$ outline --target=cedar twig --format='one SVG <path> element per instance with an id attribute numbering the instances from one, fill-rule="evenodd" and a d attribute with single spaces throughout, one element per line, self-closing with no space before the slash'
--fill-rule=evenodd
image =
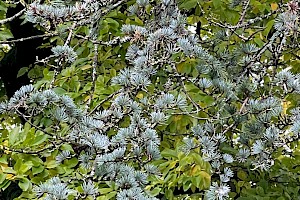
<path id="1" fill-rule="evenodd" d="M 249 99 L 249 97 L 247 97 L 244 101 L 239 111 L 239 114 L 242 114 L 243 110 L 244 110 L 245 106 L 247 103 Z"/>
<path id="2" fill-rule="evenodd" d="M 38 130 L 39 130 L 45 134 L 50 136 L 55 139 L 57 138 L 65 142 L 70 142 L 67 139 L 60 137 L 52 133 L 50 133 L 46 131 L 38 126 L 32 123 L 28 118 L 30 118 L 30 117 L 25 115 L 17 109 L 15 109 L 18 115 L 20 115 L 26 122 L 30 124 L 30 125 Z M 49 141 L 52 143 L 54 143 L 51 140 Z"/>
<path id="3" fill-rule="evenodd" d="M 0 20 L 0 25 L 4 24 L 11 21 L 20 16 L 27 10 L 25 8 L 13 16 L 2 20 Z"/>
<path id="4" fill-rule="evenodd" d="M 277 13 L 281 11 L 283 9 L 278 9 L 276 10 L 271 12 L 265 15 L 261 16 L 255 18 L 239 24 L 239 22 L 237 25 L 223 24 L 215 21 L 215 20 L 212 16 L 209 18 L 206 19 L 209 21 L 209 22 L 222 28 L 226 28 L 232 30 L 234 30 L 240 28 L 246 28 L 264 19 L 271 17 L 272 15 Z"/>
<path id="5" fill-rule="evenodd" d="M 50 83 L 50 88 L 52 88 L 54 86 L 55 80 L 58 75 L 61 68 L 62 63 L 60 61 L 56 62 L 58 63 L 58 67 L 56 68 L 54 68 L 54 74 L 53 78 Z M 73 26 L 71 27 L 67 38 L 64 44 L 64 46 L 68 46 L 69 42 L 70 43 L 73 33 L 74 29 L 76 28 L 77 22 L 75 22 L 71 25 Z"/>
<path id="6" fill-rule="evenodd" d="M 122 38 L 118 36 L 114 38 L 113 39 L 108 41 L 94 40 L 89 36 L 84 36 L 77 34 L 75 36 L 81 39 L 90 41 L 91 42 L 94 44 L 107 45 L 105 46 L 117 45 L 117 44 L 126 42 L 130 40 L 131 38 L 132 37 L 126 36 Z"/>
<path id="7" fill-rule="evenodd" d="M 0 41 L 0 44 L 8 44 L 12 43 L 21 42 L 33 39 L 41 38 L 46 37 L 50 37 L 58 35 L 57 33 L 46 33 L 48 34 L 39 35 L 31 36 L 23 38 L 16 39 L 12 40 L 4 41 Z"/>
<path id="8" fill-rule="evenodd" d="M 90 111 L 89 114 L 90 115 L 96 111 L 102 104 L 117 94 L 123 91 L 122 89 L 119 90 L 109 95 L 95 106 L 93 109 L 93 110 Z"/>
<path id="9" fill-rule="evenodd" d="M 90 97 L 88 101 L 88 107 L 90 107 L 95 91 L 96 81 L 97 71 L 96 67 L 97 69 L 98 55 L 98 46 L 99 46 L 98 44 L 94 44 L 94 55 L 92 65 L 92 85 Z"/>
<path id="10" fill-rule="evenodd" d="M 198 114 L 201 109 L 200 107 L 199 109 L 199 106 L 191 97 L 188 93 L 183 82 L 182 78 L 177 78 L 177 79 L 180 83 L 180 84 L 182 87 L 183 91 L 186 95 L 187 97 L 196 109 L 196 114 Z M 177 77 L 181 77 L 180 76 L 177 70 L 175 65 L 173 63 L 172 67 L 174 72 Z"/>
<path id="11" fill-rule="evenodd" d="M 70 43 L 73 33 L 74 29 L 76 28 L 77 22 L 75 22 L 71 25 L 73 26 L 71 27 L 67 38 L 64 44 L 64 46 L 68 46 L 69 42 Z"/>
<path id="12" fill-rule="evenodd" d="M 49 146 L 35 151 L 31 150 L 16 149 L 10 148 L 6 146 L 0 145 L 0 149 L 7 151 L 19 153 L 30 154 L 38 154 L 47 150 L 51 150 L 49 149 L 55 150 L 56 148 L 53 149 L 54 145 L 51 145 Z"/>
<path id="13" fill-rule="evenodd" d="M 237 24 L 237 25 L 242 24 L 245 18 L 246 12 L 248 7 L 250 3 L 250 0 L 248 0 L 244 7 L 243 6 L 243 11 L 239 20 Z"/>
<path id="14" fill-rule="evenodd" d="M 116 3 L 110 6 L 105 10 L 103 11 L 102 16 L 104 13 L 104 15 L 111 11 L 112 10 L 125 2 L 127 1 L 125 0 L 117 0 L 114 2 Z"/>
<path id="15" fill-rule="evenodd" d="M 249 97 L 247 97 L 244 101 L 240 109 L 238 114 L 242 114 L 243 111 L 245 106 L 247 103 L 249 99 Z M 235 121 L 234 123 L 233 123 L 229 126 L 223 131 L 223 134 L 227 133 L 232 127 L 236 125 Z"/>

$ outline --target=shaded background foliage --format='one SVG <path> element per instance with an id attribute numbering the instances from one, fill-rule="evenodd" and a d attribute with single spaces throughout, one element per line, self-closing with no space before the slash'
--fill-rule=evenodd
<path id="1" fill-rule="evenodd" d="M 37 48 L 46 42 L 44 42 L 43 38 L 36 38 L 38 39 L 29 40 L 21 42 L 13 43 L 12 42 L 11 49 L 6 53 L 1 52 L 3 57 L 0 64 L 1 74 L 1 79 L 3 82 L 6 95 L 10 97 L 14 94 L 14 92 L 22 86 L 30 83 L 30 79 L 33 73 L 29 74 L 29 77 L 23 74 L 30 69 L 34 69 L 34 63 L 36 59 L 36 56 L 41 57 L 45 57 L 50 54 L 50 49 L 44 48 Z M 7 29 L 4 28 L 6 35 L 3 34 L 2 39 L 4 42 L 5 37 L 10 38 L 24 38 L 36 35 L 44 34 L 30 23 L 23 23 L 25 18 L 19 19 L 18 18 L 6 24 Z M 19 4 L 5 8 L 4 11 L 8 10 L 6 11 L 6 18 L 11 17 L 18 13 L 24 9 L 23 5 L 19 3 Z"/>
<path id="2" fill-rule="evenodd" d="M 298 106 L 299 95 L 293 91 L 284 93 L 281 87 L 273 86 L 270 77 L 288 67 L 293 74 L 299 73 L 299 49 L 298 26 L 284 35 L 273 36 L 282 24 L 275 22 L 284 11 L 295 12 L 299 17 L 299 6 L 297 1 L 285 1 L 267 0 L 263 1 L 223 0 L 202 1 L 198 0 L 183 0 L 177 2 L 181 11 L 187 18 L 187 26 L 197 34 L 202 47 L 224 64 L 230 80 L 239 87 L 238 100 L 234 101 L 227 98 L 223 91 L 214 93 L 219 88 L 211 89 L 209 79 L 215 74 L 202 77 L 201 82 L 196 84 L 185 80 L 196 79 L 206 70 L 198 67 L 199 63 L 193 56 L 187 58 L 180 54 L 176 56 L 180 59 L 176 66 L 179 78 L 183 78 L 187 94 L 194 100 L 189 102 L 190 108 L 195 101 L 202 109 L 195 117 L 185 114 L 174 114 L 165 123 L 155 127 L 161 140 L 160 148 L 162 158 L 153 162 L 160 170 L 161 176 L 149 176 L 149 184 L 145 189 L 160 199 L 202 199 L 205 190 L 209 189 L 212 181 L 218 180 L 218 175 L 211 173 L 211 165 L 203 159 L 200 147 L 195 145 L 187 154 L 187 138 L 191 138 L 195 142 L 191 128 L 206 121 L 209 117 L 213 118 L 223 110 L 227 111 L 228 120 L 224 120 L 224 127 L 217 126 L 216 129 L 226 133 L 234 141 L 234 134 L 237 129 L 246 134 L 245 139 L 255 137 L 272 123 L 282 130 L 287 130 L 292 121 L 289 117 L 292 109 Z M 10 51 L 2 52 L 1 75 L 6 87 L 6 93 L 9 98 L 23 82 L 19 78 L 14 82 L 18 84 L 10 87 L 9 81 L 14 80 L 18 74 L 8 70 L 16 69 L 26 82 L 31 79 L 38 90 L 47 89 L 52 86 L 57 94 L 66 94 L 82 107 L 90 103 L 90 107 L 94 108 L 110 95 L 117 91 L 118 87 L 110 84 L 112 78 L 131 63 L 125 59 L 127 49 L 133 40 L 122 43 L 115 37 L 124 36 L 120 29 L 124 24 L 145 25 L 145 17 L 127 14 L 136 1 L 126 1 L 105 15 L 99 22 L 100 28 L 96 36 L 106 43 L 116 38 L 116 43 L 109 44 L 105 43 L 99 45 L 97 60 L 97 79 L 93 82 L 93 45 L 84 37 L 90 29 L 86 26 L 77 27 L 75 36 L 71 38 L 70 43 L 77 55 L 76 61 L 59 71 L 53 84 L 52 82 L 55 71 L 52 66 L 42 62 L 34 63 L 36 54 L 41 59 L 49 55 L 47 47 L 65 44 L 71 24 L 64 24 L 58 27 L 59 32 L 45 40 L 41 39 L 15 43 Z M 12 150 L 13 149 L 33 150 L 37 151 L 46 145 L 50 139 L 32 125 L 21 119 L 2 114 L 0 143 L 3 150 L 0 160 L 2 173 L 0 177 L 0 186 L 5 196 L 17 185 L 23 192 L 19 199 L 33 198 L 32 184 L 39 184 L 46 179 L 57 176 L 67 177 L 78 169 L 78 160 L 71 158 L 60 163 L 56 163 L 56 158 L 62 150 L 81 151 L 70 145 L 62 145 L 59 150 L 44 152 L 41 157 Z M 234 174 L 229 183 L 231 190 L 229 196 L 235 199 L 299 199 L 299 155 L 297 137 L 289 146 L 290 152 L 283 148 L 277 149 L 273 156 L 274 164 L 268 171 L 254 170 L 249 161 L 242 166 L 235 163 L 231 166 Z M 256 121 L 255 117 L 238 119 L 229 115 L 249 108 L 249 98 L 266 99 L 270 94 L 281 99 L 279 115 L 272 116 L 272 121 L 261 124 Z M 23 28 L 29 31 L 15 31 L 14 27 L 22 20 L 15 19 L 7 25 L 3 25 L 0 34 L 2 41 L 41 34 L 46 28 L 27 22 Z M 116 195 L 116 186 L 107 182 L 100 182 L 98 199 L 114 199 Z M 164 70 L 159 70 L 151 80 L 162 92 L 167 85 L 169 76 Z M 243 60 L 248 55 L 261 61 L 257 69 Z M 258 85 L 258 89 L 251 88 L 251 79 L 243 82 L 244 74 L 258 74 L 252 77 Z M 46 126 L 51 124 L 50 119 L 41 118 L 32 123 L 36 125 L 40 123 Z M 238 150 L 228 146 L 223 146 L 222 151 L 230 154 Z M 2 18 L 5 18 L 6 8 L 10 6 L 1 1 Z M 144 91 L 138 91 L 134 98 L 141 99 L 148 94 Z M 131 122 L 126 117 L 119 125 L 126 128 Z M 107 100 L 101 105 L 102 110 L 108 108 L 112 103 Z M 173 91 L 180 90 L 179 79 Z M 224 108 L 223 99 L 229 102 L 229 107 Z M 23 128 L 10 126 L 20 123 L 24 124 Z M 113 136 L 116 131 L 110 130 L 107 135 Z M 155 88 L 150 88 L 150 92 L 155 95 Z M 273 41 L 268 47 L 264 48 L 269 41 Z M 38 45 L 43 47 L 35 51 Z M 252 143 L 243 143 L 251 147 Z M 155 0 L 151 4 L 159 4 Z M 82 190 L 76 182 L 78 190 Z M 2 99 L 8 98 L 3 94 Z M 39 29 L 32 29 L 33 25 Z M 91 91 L 94 91 L 91 99 Z M 290 3 L 294 3 L 292 8 Z M 18 140 L 22 141 L 19 145 Z"/>

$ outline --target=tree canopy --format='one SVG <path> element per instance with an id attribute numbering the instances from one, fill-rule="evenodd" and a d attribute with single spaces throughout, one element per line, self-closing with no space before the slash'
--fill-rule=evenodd
<path id="1" fill-rule="evenodd" d="M 37 51 L 31 52 L 37 58 L 32 63 L 16 66 L 18 70 L 17 77 L 28 77 L 31 83 L 24 85 L 16 91 L 10 91 L 6 79 L 0 79 L 4 86 L 0 91 L 0 199 L 94 199 L 99 200 L 114 199 L 121 200 L 192 199 L 222 200 L 229 199 L 247 200 L 298 199 L 300 186 L 300 151 L 299 147 L 300 121 L 299 17 L 300 7 L 298 0 L 97 0 L 65 1 L 57 0 L 41 1 L 0 1 L 0 42 L 2 67 L 18 57 L 8 56 L 11 52 L 17 52 L 18 44 L 28 40 L 39 47 Z M 12 22 L 21 18 L 24 24 L 29 25 L 40 34 L 17 38 L 14 33 Z M 12 16 L 7 16 L 8 11 L 17 6 L 21 8 Z"/>

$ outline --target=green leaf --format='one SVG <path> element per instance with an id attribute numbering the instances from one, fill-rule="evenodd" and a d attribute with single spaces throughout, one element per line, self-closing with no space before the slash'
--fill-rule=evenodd
<path id="1" fill-rule="evenodd" d="M 2 168 L 2 172 L 9 174 L 16 174 L 16 172 L 13 168 L 9 167 L 4 167 L 6 168 Z"/>
<path id="2" fill-rule="evenodd" d="M 4 183 L 3 182 L 6 178 L 6 174 L 2 173 L 0 173 L 0 184 Z"/>
<path id="3" fill-rule="evenodd" d="M 83 71 L 89 69 L 93 67 L 90 65 L 85 65 L 81 67 L 81 71 L 82 69 Z"/>
<path id="4" fill-rule="evenodd" d="M 49 169 L 54 168 L 58 166 L 58 162 L 57 164 L 56 160 L 51 160 L 47 162 L 46 163 L 46 168 L 47 168 Z"/>
<path id="5" fill-rule="evenodd" d="M 110 73 L 111 77 L 115 77 L 117 73 L 115 69 L 110 69 Z"/>
<path id="6" fill-rule="evenodd" d="M 64 88 L 57 87 L 53 89 L 54 92 L 60 95 L 62 95 L 66 94 L 66 90 L 62 89 Z"/>
<path id="7" fill-rule="evenodd" d="M 254 42 L 260 47 L 262 47 L 264 44 L 264 42 L 259 38 L 254 38 Z"/>
<path id="8" fill-rule="evenodd" d="M 105 196 L 107 198 L 105 200 L 107 199 L 111 199 L 117 195 L 117 192 L 115 191 L 113 191 L 111 192 Z"/>
<path id="9" fill-rule="evenodd" d="M 258 195 L 263 196 L 264 196 L 265 192 L 264 194 L 264 189 L 262 187 L 258 186 L 257 188 L 256 186 L 256 191 Z"/>
<path id="10" fill-rule="evenodd" d="M 31 189 L 31 183 L 27 178 L 24 178 L 20 179 L 18 184 L 20 188 L 24 191 L 27 191 L 30 187 Z"/>
<path id="11" fill-rule="evenodd" d="M 174 195 L 173 196 L 173 191 L 171 189 L 167 189 L 165 192 L 165 197 L 168 199 L 173 199 Z"/>
<path id="12" fill-rule="evenodd" d="M 264 31 L 263 30 L 263 34 L 264 36 L 268 36 L 268 35 L 274 24 L 275 20 L 270 20 L 266 25 L 266 27 Z"/>
<path id="13" fill-rule="evenodd" d="M 186 191 L 191 187 L 192 183 L 189 181 L 188 181 L 184 183 L 183 186 L 183 190 Z"/>
<path id="14" fill-rule="evenodd" d="M 12 146 L 16 143 L 20 133 L 20 127 L 16 126 L 18 127 L 13 128 L 11 132 L 9 134 L 9 144 Z"/>
<path id="15" fill-rule="evenodd" d="M 28 72 L 29 68 L 27 67 L 23 67 L 18 71 L 17 78 L 18 78 L 22 76 L 27 72 Z"/>
<path id="16" fill-rule="evenodd" d="M 39 135 L 36 137 L 35 138 L 32 144 L 32 146 L 35 146 L 41 144 L 47 140 L 48 136 L 49 135 L 44 134 L 43 135 Z"/>
<path id="17" fill-rule="evenodd" d="M 191 156 L 193 157 L 196 164 L 202 166 L 204 161 L 203 161 L 202 157 L 198 154 L 197 153 L 193 153 Z"/>
<path id="18" fill-rule="evenodd" d="M 238 181 L 237 185 L 238 187 L 242 187 L 243 186 L 245 182 L 243 181 Z"/>
<path id="19" fill-rule="evenodd" d="M 119 26 L 119 23 L 115 20 L 111 18 L 107 18 L 104 20 L 106 20 L 112 29 L 117 30 L 118 30 Z"/>
<path id="20" fill-rule="evenodd" d="M 166 158 L 169 157 L 177 158 L 177 152 L 174 150 L 168 149 L 164 149 L 161 153 L 162 156 Z"/>
<path id="21" fill-rule="evenodd" d="M 27 172 L 28 170 L 32 168 L 33 164 L 31 161 L 26 161 L 28 162 L 22 163 L 20 167 L 17 171 L 19 174 L 23 174 Z"/>
<path id="22" fill-rule="evenodd" d="M 61 146 L 61 150 L 67 150 L 71 152 L 74 152 L 72 146 L 69 144 L 64 144 Z"/>
<path id="23" fill-rule="evenodd" d="M 198 188 L 200 188 L 201 180 L 201 176 L 197 176 L 199 177 L 193 177 L 191 178 L 192 184 L 196 186 Z"/>
<path id="24" fill-rule="evenodd" d="M 2 155 L 2 157 L 0 157 L 0 163 L 4 164 L 8 164 L 7 159 L 8 155 L 4 155 L 6 154 Z"/>
<path id="25" fill-rule="evenodd" d="M 205 105 L 208 106 L 215 102 L 215 99 L 211 96 L 204 96 L 201 101 L 204 102 Z"/>
<path id="26" fill-rule="evenodd" d="M 32 167 L 32 171 L 33 175 L 41 173 L 44 169 L 44 166 L 41 165 L 37 167 Z"/>
<path id="27" fill-rule="evenodd" d="M 41 124 L 42 124 L 46 127 L 50 127 L 52 125 L 53 121 L 51 119 L 47 118 L 43 118 L 42 120 L 41 118 Z M 45 130 L 46 132 L 46 129 Z"/>
<path id="28" fill-rule="evenodd" d="M 156 187 L 151 191 L 149 193 L 152 197 L 153 195 L 153 197 L 158 195 L 161 190 L 161 188 L 157 187 Z"/>
<path id="29" fill-rule="evenodd" d="M 137 17 L 135 17 L 135 22 L 137 22 L 139 26 L 140 24 L 142 26 L 143 25 L 143 21 Z"/>
<path id="30" fill-rule="evenodd" d="M 100 189 L 99 190 L 100 194 L 106 194 L 114 190 L 111 188 L 102 188 Z"/>
<path id="31" fill-rule="evenodd" d="M 13 38 L 13 36 L 9 29 L 4 29 L 3 31 L 3 28 L 0 32 L 0 40 L 3 41 L 7 40 L 8 39 Z"/>
<path id="32" fill-rule="evenodd" d="M 229 145 L 225 143 L 220 146 L 222 151 L 225 153 L 231 154 L 235 155 L 238 151 Z"/>
<path id="33" fill-rule="evenodd" d="M 179 165 L 182 166 L 191 165 L 193 162 L 193 158 L 190 156 L 186 156 L 181 159 L 180 160 Z"/>
<path id="34" fill-rule="evenodd" d="M 200 180 L 202 184 L 202 189 L 209 188 L 209 187 L 211 183 L 211 177 L 207 172 L 201 171 L 200 174 L 200 176 L 203 178 Z"/>
<path id="35" fill-rule="evenodd" d="M 215 8 L 215 9 L 219 9 L 221 6 L 222 1 L 220 0 L 213 0 L 213 4 Z"/>
<path id="36" fill-rule="evenodd" d="M 285 198 L 284 197 L 280 197 L 275 200 L 285 200 Z"/>
<path id="37" fill-rule="evenodd" d="M 185 3 L 183 3 L 179 6 L 179 8 L 189 10 L 196 7 L 198 2 L 198 0 L 187 0 L 183 1 Z"/>
<path id="38" fill-rule="evenodd" d="M 247 176 L 248 176 L 246 172 L 242 170 L 239 170 L 237 173 L 237 177 L 242 180 L 245 181 L 247 180 Z"/>
<path id="39" fill-rule="evenodd" d="M 0 3 L 0 11 L 4 11 L 6 13 L 7 12 L 7 8 L 6 4 L 2 1 Z"/>
<path id="40" fill-rule="evenodd" d="M 65 160 L 65 164 L 68 168 L 72 168 L 76 166 L 78 163 L 78 159 L 76 158 L 71 158 L 73 159 Z"/>
<path id="41" fill-rule="evenodd" d="M 4 191 L 7 187 L 10 187 L 8 186 L 12 183 L 11 182 L 10 180 L 4 180 L 6 181 L 2 181 L 4 182 L 0 184 L 0 188 Z"/>

